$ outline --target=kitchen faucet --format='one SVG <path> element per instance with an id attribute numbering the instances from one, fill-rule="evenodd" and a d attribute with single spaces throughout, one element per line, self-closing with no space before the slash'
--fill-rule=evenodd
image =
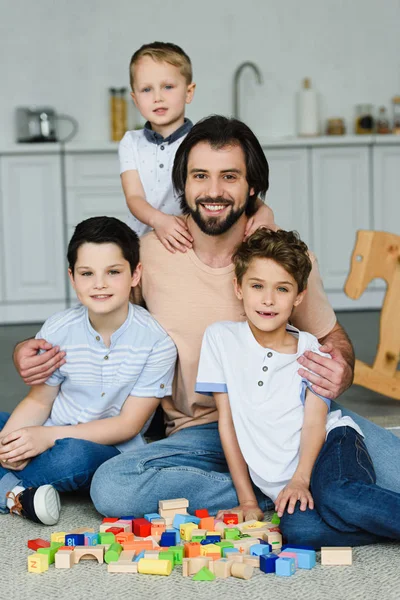
<path id="1" fill-rule="evenodd" d="M 256 76 L 258 84 L 262 84 L 263 82 L 261 73 L 259 69 L 255 63 L 247 61 L 239 65 L 236 70 L 234 74 L 233 99 L 233 114 L 234 118 L 239 119 L 239 81 L 242 71 L 247 67 L 251 68 L 254 72 Z"/>

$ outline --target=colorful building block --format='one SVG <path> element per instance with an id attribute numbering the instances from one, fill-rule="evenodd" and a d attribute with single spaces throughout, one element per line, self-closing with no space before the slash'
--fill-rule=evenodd
<path id="1" fill-rule="evenodd" d="M 34 553 L 28 557 L 28 572 L 35 573 L 42 573 L 48 570 L 49 566 L 48 562 L 48 558 L 45 554 Z"/>
<path id="2" fill-rule="evenodd" d="M 191 522 L 188 523 L 183 523 L 180 527 L 180 533 L 181 539 L 185 540 L 186 541 L 190 541 L 191 539 L 193 530 L 198 529 L 198 525 Z"/>
<path id="3" fill-rule="evenodd" d="M 258 543 L 260 544 L 255 544 L 249 547 L 249 551 L 250 555 L 257 556 L 268 554 L 272 551 L 272 547 L 271 545 L 267 543 L 268 544 L 262 543 L 264 544 Z"/>
<path id="4" fill-rule="evenodd" d="M 69 569 L 73 567 L 74 563 L 74 550 L 71 549 L 67 550 L 63 550 L 59 549 L 55 555 L 55 568 L 60 569 Z"/>
<path id="5" fill-rule="evenodd" d="M 208 531 L 210 531 L 214 530 L 214 518 L 212 517 L 204 517 L 202 518 L 201 518 L 199 523 L 198 526 L 199 529 L 205 529 Z"/>
<path id="6" fill-rule="evenodd" d="M 175 546 L 177 542 L 176 538 L 176 534 L 173 532 L 164 532 L 161 534 L 160 545 L 164 547 Z"/>
<path id="7" fill-rule="evenodd" d="M 107 564 L 111 563 L 112 562 L 117 562 L 123 549 L 122 545 L 116 542 L 112 544 L 111 544 L 107 551 L 105 552 L 104 559 Z"/>
<path id="8" fill-rule="evenodd" d="M 60 544 L 53 543 L 54 545 L 49 548 L 38 548 L 37 553 L 41 554 L 42 555 L 46 555 L 48 558 L 48 565 L 52 565 L 55 561 L 55 557 L 56 553 L 61 546 L 63 544 L 59 543 Z"/>
<path id="9" fill-rule="evenodd" d="M 195 516 L 201 519 L 201 518 L 205 518 L 210 516 L 208 510 L 206 509 L 198 509 L 194 511 Z"/>
<path id="10" fill-rule="evenodd" d="M 132 525 L 133 532 L 135 536 L 142 537 L 146 537 L 151 535 L 151 524 L 149 521 L 145 519 L 140 518 L 138 519 L 133 520 Z"/>
<path id="11" fill-rule="evenodd" d="M 99 537 L 97 533 L 86 532 L 85 534 L 84 532 L 84 545 L 93 546 L 97 545 L 99 542 Z"/>
<path id="12" fill-rule="evenodd" d="M 259 569 L 265 573 L 275 573 L 275 564 L 278 559 L 278 556 L 272 553 L 269 554 L 260 556 L 260 562 Z"/>
<path id="13" fill-rule="evenodd" d="M 138 561 L 138 572 L 143 574 L 162 575 L 167 576 L 171 574 L 172 570 L 171 560 L 161 560 L 145 559 L 143 558 Z"/>
<path id="14" fill-rule="evenodd" d="M 181 508 L 188 508 L 189 504 L 188 500 L 184 498 L 179 498 L 177 499 L 163 500 L 159 501 L 159 508 L 163 510 L 175 510 Z"/>
<path id="15" fill-rule="evenodd" d="M 151 522 L 152 520 L 157 519 L 157 520 L 160 519 L 160 515 L 157 513 L 146 513 L 148 514 L 144 514 L 144 519 L 145 519 Z"/>
<path id="16" fill-rule="evenodd" d="M 98 535 L 100 544 L 113 544 L 116 540 L 115 541 L 115 536 L 113 533 L 109 532 L 103 532 Z M 82 544 L 75 544 L 78 545 L 84 545 Z"/>
<path id="17" fill-rule="evenodd" d="M 237 524 L 239 523 L 238 515 L 233 513 L 224 513 L 223 518 L 223 522 L 228 525 Z"/>
<path id="18" fill-rule="evenodd" d="M 38 548 L 43 548 L 50 547 L 50 542 L 46 540 L 39 538 L 37 538 L 32 540 L 28 540 L 27 544 L 28 548 L 36 552 Z"/>
<path id="19" fill-rule="evenodd" d="M 74 564 L 78 564 L 82 560 L 97 560 L 98 564 L 103 564 L 104 560 L 105 545 L 87 546 L 83 545 L 81 546 L 75 546 L 73 554 Z"/>
<path id="20" fill-rule="evenodd" d="M 276 575 L 285 577 L 292 576 L 295 572 L 295 562 L 293 558 L 283 557 L 278 559 L 275 563 L 275 569 Z"/>
<path id="21" fill-rule="evenodd" d="M 184 553 L 186 558 L 190 558 L 195 557 L 200 555 L 201 546 L 199 542 L 195 542 L 191 541 L 193 542 L 188 542 L 184 544 Z"/>
<path id="22" fill-rule="evenodd" d="M 321 565 L 335 565 L 352 566 L 352 547 L 321 547 Z"/>
<path id="23" fill-rule="evenodd" d="M 286 546 L 285 547 L 284 552 L 296 553 L 298 562 L 298 568 L 303 569 L 310 569 L 314 567 L 316 563 L 316 552 L 312 549 L 308 549 Z"/>
<path id="24" fill-rule="evenodd" d="M 216 579 L 216 578 L 215 574 L 210 571 L 207 567 L 204 567 L 198 571 L 193 577 L 192 580 L 195 581 L 212 581 Z"/>
<path id="25" fill-rule="evenodd" d="M 65 540 L 64 544 L 67 546 L 79 546 L 84 545 L 85 541 L 85 537 L 83 533 L 78 534 L 74 533 L 70 533 L 70 534 L 65 535 Z"/>

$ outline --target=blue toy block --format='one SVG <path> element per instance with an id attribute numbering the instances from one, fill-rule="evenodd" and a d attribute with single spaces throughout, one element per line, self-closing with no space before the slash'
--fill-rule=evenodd
<path id="1" fill-rule="evenodd" d="M 292 576 L 295 572 L 295 559 L 288 557 L 277 558 L 279 559 L 275 563 L 275 569 L 276 575 L 285 577 Z"/>
<path id="2" fill-rule="evenodd" d="M 221 541 L 221 536 L 219 535 L 206 535 L 206 536 L 205 540 L 210 542 L 211 543 L 216 543 Z"/>
<path id="3" fill-rule="evenodd" d="M 236 548 L 225 547 L 223 548 L 222 549 L 222 556 L 225 558 L 229 558 L 229 554 L 234 553 L 238 553 L 240 549 Z"/>
<path id="4" fill-rule="evenodd" d="M 85 538 L 84 534 L 67 534 L 65 537 L 65 545 L 68 546 L 81 546 L 85 545 Z"/>
<path id="5" fill-rule="evenodd" d="M 194 523 L 191 516 L 190 515 L 182 514 L 176 514 L 173 519 L 172 527 L 178 529 L 179 529 L 181 525 L 189 522 L 193 522 Z"/>
<path id="6" fill-rule="evenodd" d="M 180 529 L 172 528 L 166 530 L 166 533 L 174 533 L 176 536 L 176 543 L 178 544 L 181 542 Z"/>
<path id="7" fill-rule="evenodd" d="M 164 532 L 161 534 L 160 545 L 160 546 L 164 547 L 175 546 L 177 542 L 175 532 Z"/>
<path id="8" fill-rule="evenodd" d="M 145 550 L 142 551 L 133 558 L 132 562 L 137 562 L 141 559 L 144 558 L 145 552 Z"/>
<path id="9" fill-rule="evenodd" d="M 275 564 L 278 559 L 278 556 L 272 553 L 264 555 L 260 555 L 260 570 L 264 572 L 265 573 L 275 573 Z"/>
<path id="10" fill-rule="evenodd" d="M 132 515 L 130 516 L 123 516 L 119 518 L 119 520 L 126 521 L 132 521 L 137 518 L 136 517 Z"/>
<path id="11" fill-rule="evenodd" d="M 260 544 L 265 545 L 266 545 L 268 544 L 269 543 L 261 538 L 258 538 Z"/>
<path id="12" fill-rule="evenodd" d="M 302 545 L 296 546 L 298 545 L 294 546 L 289 544 L 283 544 L 281 548 L 281 552 L 285 551 L 286 550 L 314 550 L 314 548 L 310 546 L 300 546 Z"/>
<path id="13" fill-rule="evenodd" d="M 161 518 L 159 514 L 157 513 L 146 513 L 148 514 L 144 514 L 144 518 L 151 522 L 154 519 L 159 519 Z"/>
<path id="14" fill-rule="evenodd" d="M 84 539 L 85 545 L 92 546 L 94 546 L 98 544 L 99 538 L 98 540 L 98 535 L 97 533 L 87 532 L 85 533 L 84 534 Z"/>
<path id="15" fill-rule="evenodd" d="M 266 555 L 272 552 L 272 546 L 269 544 L 255 544 L 251 546 L 250 545 L 249 551 L 250 555 L 257 556 Z"/>
<path id="16" fill-rule="evenodd" d="M 298 568 L 305 569 L 312 569 L 316 564 L 316 553 L 313 549 L 309 550 L 296 547 L 291 547 L 287 546 L 284 551 L 296 553 L 298 561 Z"/>

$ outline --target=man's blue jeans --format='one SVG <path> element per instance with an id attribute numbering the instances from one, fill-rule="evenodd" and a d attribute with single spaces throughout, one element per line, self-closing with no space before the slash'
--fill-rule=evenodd
<path id="1" fill-rule="evenodd" d="M 284 513 L 280 526 L 285 541 L 290 544 L 305 544 L 318 549 L 322 546 L 351 546 L 364 545 L 392 539 L 400 540 L 400 494 L 377 486 L 374 467 L 362 437 L 352 427 L 338 427 L 330 432 L 314 466 L 310 488 L 315 504 L 314 510 L 300 511 L 298 502 L 293 514 Z"/>
<path id="2" fill-rule="evenodd" d="M 93 478 L 91 488 L 91 496 L 97 510 L 103 515 L 116 517 L 126 514 L 142 515 L 147 512 L 157 512 L 159 499 L 184 497 L 188 499 L 190 513 L 199 508 L 208 508 L 211 514 L 215 514 L 220 509 L 229 508 L 239 504 L 224 456 L 218 432 L 217 423 L 210 424 L 182 429 L 168 438 L 150 444 L 134 453 L 125 452 L 100 466 Z M 333 402 L 331 410 L 341 409 L 343 414 L 350 415 L 360 426 L 365 436 L 365 442 L 374 463 L 378 486 L 400 493 L 400 439 L 377 425 L 345 409 Z M 257 490 L 260 507 L 264 510 L 273 508 L 272 502 Z M 380 506 L 376 505 L 376 510 L 380 511 Z"/>
<path id="3" fill-rule="evenodd" d="M 78 490 L 85 491 L 89 490 L 92 477 L 97 468 L 104 462 L 121 453 L 115 446 L 107 446 L 83 440 L 71 438 L 66 438 L 57 441 L 53 447 L 32 459 L 24 469 L 19 471 L 8 470 L 0 466 L 0 512 L 8 512 L 6 504 L 6 494 L 17 485 L 25 487 L 38 487 L 45 484 L 52 484 L 59 492 L 69 492 Z M 2 430 L 10 415 L 0 411 L 0 431 Z"/>

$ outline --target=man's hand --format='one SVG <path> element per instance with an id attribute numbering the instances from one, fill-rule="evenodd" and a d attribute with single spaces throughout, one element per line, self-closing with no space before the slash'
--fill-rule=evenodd
<path id="1" fill-rule="evenodd" d="M 243 510 L 243 515 L 244 521 L 254 520 L 253 519 L 262 521 L 264 517 L 264 513 L 263 512 L 258 505 L 257 502 L 246 502 L 242 504 L 231 509 L 220 510 L 215 517 L 218 519 L 223 519 L 223 515 L 230 512 L 232 510 Z"/>
<path id="2" fill-rule="evenodd" d="M 25 383 L 31 386 L 45 383 L 52 373 L 66 362 L 65 357 L 66 352 L 62 352 L 58 346 L 52 347 L 52 345 L 44 340 L 40 339 L 31 339 L 18 344 L 14 350 L 13 359 L 15 367 Z M 37 354 L 41 350 L 46 350 L 41 354 Z"/>
<path id="3" fill-rule="evenodd" d="M 310 492 L 308 482 L 300 478 L 296 478 L 294 477 L 279 494 L 275 503 L 275 507 L 278 517 L 282 517 L 286 507 L 289 514 L 293 514 L 297 501 L 300 501 L 300 510 L 305 511 L 308 505 L 309 509 L 314 509 L 314 502 Z"/>
<path id="4" fill-rule="evenodd" d="M 7 464 L 7 468 L 10 468 L 22 461 L 26 461 L 26 459 L 34 457 L 42 453 L 54 445 L 54 441 L 51 427 L 39 426 L 31 426 L 19 429 L 8 434 L 1 440 L 0 449 L 0 461 Z"/>
<path id="5" fill-rule="evenodd" d="M 330 342 L 320 347 L 320 350 L 331 355 L 331 359 L 323 357 L 316 353 L 310 351 L 306 351 L 303 356 L 299 357 L 298 361 L 304 368 L 299 369 L 300 376 L 311 382 L 313 391 L 318 394 L 329 399 L 335 399 L 341 395 L 351 384 L 353 379 L 353 369 L 348 363 L 339 349 L 334 347 Z"/>
<path id="6" fill-rule="evenodd" d="M 273 212 L 269 206 L 263 203 L 262 204 L 254 215 L 248 219 L 246 226 L 244 240 L 245 240 L 253 233 L 258 229 L 262 227 L 271 229 L 276 230 L 277 228 L 274 220 L 274 216 Z"/>

